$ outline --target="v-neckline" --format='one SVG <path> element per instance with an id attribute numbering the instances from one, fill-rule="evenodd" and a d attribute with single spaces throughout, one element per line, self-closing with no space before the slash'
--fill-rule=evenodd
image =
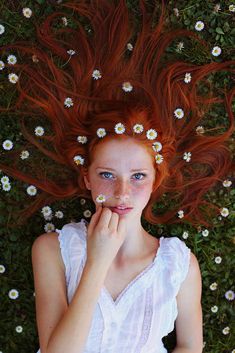
<path id="1" fill-rule="evenodd" d="M 152 262 L 139 273 L 134 279 L 130 281 L 124 289 L 119 293 L 118 297 L 114 300 L 112 296 L 104 284 L 102 287 L 102 290 L 106 295 L 109 299 L 111 301 L 112 305 L 116 307 L 119 303 L 122 298 L 123 297 L 129 292 L 129 288 L 131 288 L 135 285 L 140 283 L 141 279 L 143 278 L 154 268 L 156 263 L 157 263 L 157 259 L 159 259 L 159 256 L 161 252 L 162 246 L 162 239 L 164 239 L 163 235 L 160 239 L 159 237 L 159 245 L 156 252 L 155 256 Z"/>

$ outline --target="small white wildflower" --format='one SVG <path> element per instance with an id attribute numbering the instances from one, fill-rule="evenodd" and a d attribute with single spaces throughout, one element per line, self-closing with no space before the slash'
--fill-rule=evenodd
<path id="1" fill-rule="evenodd" d="M 233 349 L 231 353 L 235 353 L 235 349 Z M 235 7 L 234 6 L 234 8 L 235 8 Z"/>
<path id="2" fill-rule="evenodd" d="M 35 186 L 31 185 L 29 186 L 28 186 L 26 190 L 27 194 L 31 196 L 35 196 L 37 193 L 37 188 Z"/>
<path id="3" fill-rule="evenodd" d="M 92 77 L 96 80 L 100 79 L 102 77 L 101 72 L 97 69 L 95 69 L 92 74 Z"/>
<path id="4" fill-rule="evenodd" d="M 66 17 L 62 17 L 61 19 L 64 26 L 67 26 L 68 25 L 68 21 Z"/>
<path id="5" fill-rule="evenodd" d="M 73 105 L 73 101 L 72 98 L 68 97 L 64 100 L 64 105 L 69 108 L 70 107 L 74 106 Z"/>
<path id="6" fill-rule="evenodd" d="M 5 266 L 4 265 L 0 265 L 0 273 L 4 273 L 5 271 Z"/>
<path id="7" fill-rule="evenodd" d="M 184 152 L 183 159 L 187 162 L 189 162 L 191 159 L 191 152 Z"/>
<path id="8" fill-rule="evenodd" d="M 42 215 L 47 217 L 47 216 L 51 215 L 52 211 L 52 209 L 48 206 L 44 206 L 41 211 Z"/>
<path id="9" fill-rule="evenodd" d="M 216 313 L 218 310 L 218 306 L 214 305 L 215 306 L 211 307 L 211 311 L 214 313 Z"/>
<path id="10" fill-rule="evenodd" d="M 44 219 L 47 221 L 51 221 L 53 217 L 53 211 L 52 213 L 48 215 L 44 215 Z"/>
<path id="11" fill-rule="evenodd" d="M 181 51 L 184 47 L 184 43 L 183 42 L 179 42 L 177 45 L 177 46 L 176 50 L 179 51 Z"/>
<path id="12" fill-rule="evenodd" d="M 211 52 L 213 56 L 219 56 L 220 55 L 222 51 L 220 47 L 219 46 L 215 46 L 215 48 L 214 46 Z"/>
<path id="13" fill-rule="evenodd" d="M 229 215 L 229 211 L 228 208 L 224 207 L 221 209 L 220 208 L 220 213 L 223 217 L 227 217 Z"/>
<path id="14" fill-rule="evenodd" d="M 97 136 L 101 138 L 103 138 L 106 134 L 106 130 L 104 128 L 101 128 L 97 129 Z"/>
<path id="15" fill-rule="evenodd" d="M 184 216 L 184 211 L 183 210 L 179 210 L 178 212 L 178 216 L 179 218 L 183 218 Z"/>
<path id="16" fill-rule="evenodd" d="M 83 214 L 86 218 L 90 218 L 92 214 L 90 210 L 85 210 L 83 213 Z"/>
<path id="17" fill-rule="evenodd" d="M 87 143 L 88 140 L 86 136 L 78 136 L 77 139 L 78 142 L 83 144 Z"/>
<path id="18" fill-rule="evenodd" d="M 203 349 L 206 345 L 206 341 L 203 341 Z"/>
<path id="19" fill-rule="evenodd" d="M 222 262 L 222 258 L 219 256 L 215 257 L 215 261 L 214 259 L 215 263 L 220 264 Z"/>
<path id="20" fill-rule="evenodd" d="M 210 285 L 210 289 L 213 291 L 217 289 L 218 284 L 215 282 L 214 282 Z"/>
<path id="21" fill-rule="evenodd" d="M 154 129 L 149 129 L 148 131 L 147 129 L 146 135 L 147 139 L 152 140 L 156 138 L 157 138 L 158 134 L 156 130 Z"/>
<path id="22" fill-rule="evenodd" d="M 139 134 L 143 132 L 144 130 L 144 126 L 141 124 L 136 124 L 133 126 L 133 130 L 134 132 Z"/>
<path id="23" fill-rule="evenodd" d="M 97 196 L 96 201 L 99 203 L 105 202 L 106 200 L 106 199 L 105 195 L 101 194 Z"/>
<path id="24" fill-rule="evenodd" d="M 217 12 L 221 10 L 220 5 L 221 4 L 216 4 L 214 7 L 214 8 L 213 12 L 215 13 L 219 13 Z"/>
<path id="25" fill-rule="evenodd" d="M 184 117 L 184 113 L 183 109 L 179 108 L 177 108 L 174 112 L 175 117 L 179 119 L 182 119 Z"/>
<path id="26" fill-rule="evenodd" d="M 205 237 L 207 237 L 209 235 L 209 231 L 206 229 L 202 231 L 202 235 Z"/>
<path id="27" fill-rule="evenodd" d="M 83 205 L 86 203 L 86 200 L 82 198 L 80 201 L 80 204 Z"/>
<path id="28" fill-rule="evenodd" d="M 34 63 L 38 63 L 39 61 L 38 57 L 34 54 L 32 56 L 32 60 Z"/>
<path id="29" fill-rule="evenodd" d="M 195 30 L 200 31 L 202 31 L 204 28 L 204 22 L 200 21 L 197 21 L 195 25 Z"/>
<path id="30" fill-rule="evenodd" d="M 4 62 L 2 61 L 0 61 L 0 70 L 3 70 L 5 66 Z"/>
<path id="31" fill-rule="evenodd" d="M 23 330 L 22 326 L 18 325 L 18 327 L 17 325 L 15 329 L 17 333 L 21 333 Z"/>
<path id="32" fill-rule="evenodd" d="M 44 128 L 40 126 L 37 126 L 34 131 L 35 131 L 35 135 L 37 136 L 41 136 L 44 135 Z"/>
<path id="33" fill-rule="evenodd" d="M 127 49 L 130 51 L 134 50 L 133 49 L 133 45 L 130 43 L 127 44 Z"/>
<path id="34" fill-rule="evenodd" d="M 71 56 L 75 55 L 76 51 L 72 50 L 74 49 L 71 49 L 67 50 L 67 53 Z"/>
<path id="35" fill-rule="evenodd" d="M 5 140 L 2 145 L 5 151 L 6 150 L 11 150 L 13 148 L 13 144 L 11 140 Z"/>
<path id="36" fill-rule="evenodd" d="M 235 296 L 235 294 L 232 290 L 228 290 L 225 294 L 225 298 L 230 301 L 234 300 Z"/>
<path id="37" fill-rule="evenodd" d="M 229 334 L 230 330 L 231 329 L 227 326 L 228 327 L 225 327 L 222 331 L 223 334 L 225 335 Z"/>
<path id="38" fill-rule="evenodd" d="M 189 234 L 187 231 L 184 231 L 182 235 L 183 238 L 186 239 L 188 238 Z"/>
<path id="39" fill-rule="evenodd" d="M 121 123 L 117 123 L 114 128 L 115 132 L 118 134 L 123 134 L 125 131 L 125 126 Z"/>
<path id="40" fill-rule="evenodd" d="M 1 179 L 1 183 L 4 184 L 9 182 L 10 181 L 8 176 L 6 176 L 4 175 Z"/>
<path id="41" fill-rule="evenodd" d="M 196 131 L 197 134 L 200 135 L 204 134 L 205 131 L 203 126 L 197 126 Z"/>
<path id="42" fill-rule="evenodd" d="M 185 73 L 184 82 L 187 83 L 191 82 L 191 73 Z"/>
<path id="43" fill-rule="evenodd" d="M 49 233 L 47 232 L 53 232 L 55 229 L 55 227 L 53 223 L 47 223 L 44 227 L 45 232 Z"/>
<path id="44" fill-rule="evenodd" d="M 75 156 L 74 157 L 74 162 L 78 165 L 83 165 L 85 160 L 84 159 L 82 156 L 78 155 L 77 155 Z"/>
<path id="45" fill-rule="evenodd" d="M 223 181 L 223 186 L 226 187 L 230 187 L 232 185 L 232 181 L 226 179 L 226 180 Z"/>
<path id="46" fill-rule="evenodd" d="M 19 293 L 18 290 L 14 289 L 11 289 L 8 293 L 9 298 L 12 299 L 17 299 L 19 297 Z"/>
<path id="47" fill-rule="evenodd" d="M 162 144 L 158 141 L 157 141 L 153 143 L 152 146 L 153 150 L 157 152 L 160 152 L 162 149 Z"/>
<path id="48" fill-rule="evenodd" d="M 9 83 L 10 82 L 14 84 L 16 84 L 16 82 L 17 82 L 19 78 L 18 75 L 14 74 L 15 73 L 10 73 L 8 76 Z"/>
<path id="49" fill-rule="evenodd" d="M 177 17 L 179 16 L 179 12 L 178 8 L 173 8 L 174 15 Z"/>
<path id="50" fill-rule="evenodd" d="M 130 82 L 123 82 L 122 87 L 122 89 L 126 92 L 131 92 L 133 89 L 133 87 Z"/>
<path id="51" fill-rule="evenodd" d="M 161 154 L 159 154 L 159 153 L 155 155 L 155 161 L 157 164 L 161 164 L 163 162 L 164 158 Z"/>
<path id="52" fill-rule="evenodd" d="M 26 150 L 25 150 L 21 152 L 20 157 L 22 160 L 27 159 L 29 156 L 29 152 Z"/>
<path id="53" fill-rule="evenodd" d="M 59 219 L 61 219 L 65 216 L 64 215 L 62 211 L 56 211 L 55 213 L 55 217 Z"/>
<path id="54" fill-rule="evenodd" d="M 9 55 L 7 58 L 7 60 L 8 64 L 13 65 L 17 63 L 17 59 L 15 55 Z"/>
<path id="55" fill-rule="evenodd" d="M 23 8 L 22 11 L 23 15 L 27 18 L 30 18 L 32 15 L 32 10 L 29 8 Z"/>
<path id="56" fill-rule="evenodd" d="M 235 12 L 235 5 L 234 4 L 230 4 L 229 7 L 229 11 L 231 12 Z"/>
<path id="57" fill-rule="evenodd" d="M 5 28 L 1 23 L 0 25 L 0 35 L 1 35 L 5 32 Z"/>
<path id="58" fill-rule="evenodd" d="M 12 188 L 11 187 L 10 183 L 6 183 L 2 184 L 2 187 L 4 191 L 8 191 Z"/>

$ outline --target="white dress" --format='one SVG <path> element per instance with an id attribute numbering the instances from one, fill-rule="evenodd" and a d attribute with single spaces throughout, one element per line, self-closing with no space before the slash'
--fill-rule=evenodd
<path id="1" fill-rule="evenodd" d="M 181 284 L 186 277 L 189 268 L 190 258 L 190 250 L 183 241 L 176 237 L 167 238 L 162 236 L 160 240 L 160 245 L 152 263 L 148 266 L 130 282 L 114 301 L 107 289 L 103 286 L 95 308 L 89 333 L 83 353 L 168 353 L 162 342 L 163 337 L 169 334 L 174 328 L 174 323 L 178 313 L 176 297 Z M 66 270 L 67 298 L 70 303 L 80 280 L 86 260 L 86 249 L 87 221 L 83 218 L 81 222 L 65 224 L 61 230 L 57 229 L 61 252 Z"/>

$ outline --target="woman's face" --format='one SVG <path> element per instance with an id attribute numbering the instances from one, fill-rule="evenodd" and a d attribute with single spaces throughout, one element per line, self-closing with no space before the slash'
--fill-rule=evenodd
<path id="1" fill-rule="evenodd" d="M 123 141 L 113 139 L 98 145 L 95 150 L 92 163 L 88 169 L 88 175 L 83 177 L 87 188 L 91 191 L 92 198 L 97 208 L 98 204 L 96 200 L 97 196 L 101 194 L 105 195 L 106 201 L 102 204 L 106 207 L 113 207 L 124 204 L 127 207 L 133 207 L 131 211 L 123 216 L 130 218 L 137 215 L 141 217 L 142 211 L 147 204 L 151 195 L 153 185 L 155 178 L 155 170 L 153 164 L 153 157 L 148 153 L 144 147 L 130 138 Z"/>

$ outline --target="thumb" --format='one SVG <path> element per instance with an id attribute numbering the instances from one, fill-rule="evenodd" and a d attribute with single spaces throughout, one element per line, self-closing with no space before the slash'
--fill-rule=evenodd
<path id="1" fill-rule="evenodd" d="M 101 212 L 102 208 L 102 206 L 98 206 L 98 208 L 95 213 L 94 213 L 88 226 L 88 231 L 91 235 L 93 231 L 93 230 L 96 226 L 98 222 Z"/>

